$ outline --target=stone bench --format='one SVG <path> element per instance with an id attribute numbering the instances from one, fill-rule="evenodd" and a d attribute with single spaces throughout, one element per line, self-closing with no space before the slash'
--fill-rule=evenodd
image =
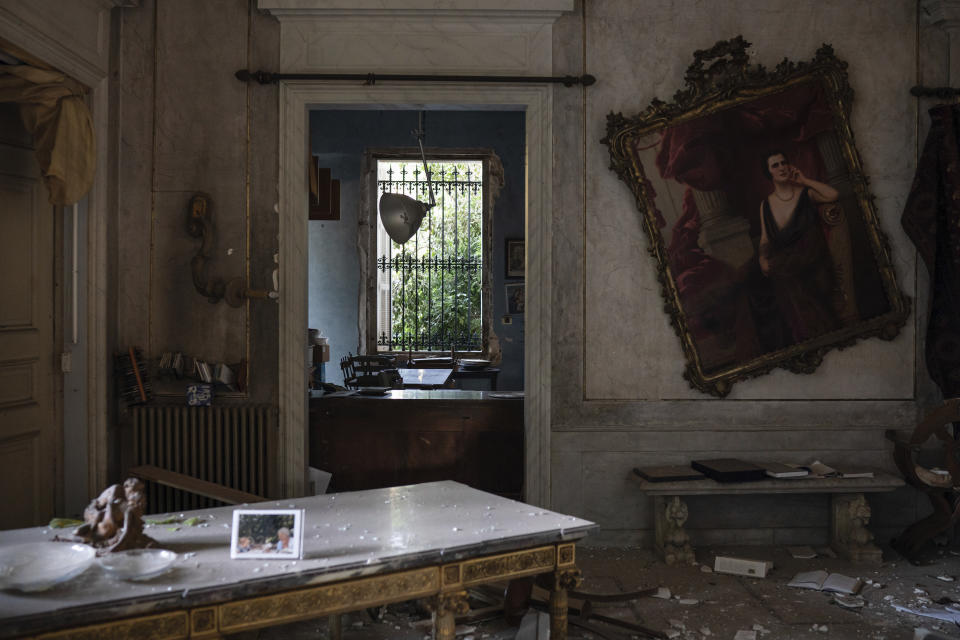
<path id="1" fill-rule="evenodd" d="M 721 483 L 708 478 L 684 481 L 650 482 L 643 480 L 635 468 L 634 475 L 642 484 L 641 490 L 654 498 L 655 547 L 667 564 L 691 564 L 694 560 L 693 550 L 683 526 L 688 516 L 688 506 L 679 496 L 702 495 L 736 495 L 826 493 L 832 494 L 831 507 L 831 546 L 838 554 L 854 563 L 875 565 L 881 563 L 882 551 L 873 542 L 873 535 L 866 529 L 871 513 L 864 493 L 891 491 L 906 485 L 901 478 L 875 469 L 873 478 L 813 478 L 769 479 L 747 482 Z"/>

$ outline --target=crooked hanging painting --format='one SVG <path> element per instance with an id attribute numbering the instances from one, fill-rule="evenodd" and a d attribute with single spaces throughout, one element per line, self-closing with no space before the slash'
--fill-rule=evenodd
<path id="1" fill-rule="evenodd" d="M 898 289 L 887 240 L 882 233 L 848 120 L 853 97 L 845 66 L 825 44 L 810 61 L 795 63 L 785 59 L 773 70 L 748 63 L 748 42 L 739 37 L 696 52 L 685 77 L 686 85 L 669 103 L 654 99 L 643 112 L 630 118 L 610 113 L 604 142 L 610 148 L 611 167 L 632 190 L 648 236 L 667 309 L 681 342 L 688 363 L 684 374 L 693 387 L 717 396 L 726 396 L 735 382 L 780 367 L 799 373 L 813 373 L 827 351 L 870 337 L 895 338 L 909 314 L 910 300 Z"/>

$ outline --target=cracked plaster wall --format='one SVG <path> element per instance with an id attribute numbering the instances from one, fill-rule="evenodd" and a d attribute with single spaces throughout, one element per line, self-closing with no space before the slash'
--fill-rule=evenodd
<path id="1" fill-rule="evenodd" d="M 704 456 L 824 460 L 892 467 L 882 430 L 912 426 L 919 404 L 928 404 L 934 395 L 922 369 L 917 326 L 923 326 L 925 274 L 917 272 L 915 254 L 898 226 L 929 105 L 908 96 L 919 69 L 928 84 L 936 84 L 945 45 L 940 36 L 923 29 L 918 49 L 916 5 L 912 0 L 797 2 L 782 0 L 725 0 L 722 12 L 708 0 L 590 0 L 586 7 L 586 68 L 599 82 L 586 91 L 557 89 L 554 93 L 553 345 L 552 358 L 552 507 L 598 521 L 608 542 L 650 540 L 652 523 L 648 504 L 628 475 L 635 465 L 678 462 Z M 846 61 L 855 96 L 852 124 L 883 227 L 891 241 L 898 281 L 920 310 L 894 342 L 868 341 L 828 356 L 815 375 L 801 376 L 782 371 L 737 384 L 729 399 L 717 400 L 690 389 L 682 378 L 683 356 L 666 315 L 632 195 L 609 169 L 603 138 L 607 112 L 638 113 L 655 95 L 667 100 L 680 86 L 693 51 L 739 34 L 753 43 L 754 60 L 773 67 L 780 59 L 807 60 L 826 41 Z M 176 347 L 217 360 L 234 358 L 248 349 L 253 366 L 251 396 L 276 399 L 276 309 L 266 303 L 253 303 L 249 319 L 241 311 L 210 305 L 193 291 L 185 265 L 195 245 L 181 230 L 187 199 L 196 188 L 212 194 L 223 246 L 239 249 L 231 257 L 219 253 L 215 272 L 227 276 L 244 270 L 242 256 L 249 254 L 253 286 L 262 286 L 276 247 L 277 90 L 259 86 L 250 93 L 231 76 L 237 68 L 276 68 L 279 26 L 239 0 L 217 5 L 179 0 L 146 1 L 122 12 L 120 199 L 117 222 L 117 344 L 147 344 L 153 353 Z M 827 510 L 821 495 L 787 500 L 728 499 L 703 510 L 692 500 L 690 526 L 695 541 L 826 539 Z M 559 75 L 582 70 L 583 30 L 579 2 L 574 12 L 559 19 L 553 29 L 553 68 Z M 915 518 L 919 507 L 907 490 L 872 498 L 875 525 L 890 532 Z M 245 161 L 248 124 L 253 150 Z"/>
<path id="2" fill-rule="evenodd" d="M 137 344 L 153 359 L 165 351 L 179 351 L 216 363 L 249 362 L 249 394 L 236 399 L 277 403 L 277 304 L 271 300 L 257 300 L 236 309 L 221 301 L 212 305 L 193 286 L 189 264 L 201 242 L 186 233 L 187 208 L 192 195 L 200 191 L 210 195 L 217 241 L 209 268 L 210 278 L 249 277 L 248 286 L 255 289 L 272 289 L 273 254 L 277 252 L 277 88 L 246 85 L 233 78 L 237 68 L 275 68 L 279 54 L 279 27 L 274 18 L 260 13 L 244 0 L 211 3 L 182 0 L 144 0 L 139 6 L 120 9 L 120 51 L 114 65 L 120 88 L 112 106 L 119 121 L 118 177 L 119 191 L 116 224 L 116 343 L 119 348 Z M 156 387 L 181 396 L 182 385 Z"/>
<path id="3" fill-rule="evenodd" d="M 917 5 L 912 0 L 807 2 L 728 0 L 720 3 L 697 0 L 591 0 L 586 3 L 586 30 L 579 6 L 554 24 L 554 72 L 578 72 L 584 67 L 599 80 L 585 92 L 555 92 L 554 307 L 565 311 L 554 316 L 551 472 L 552 506 L 603 524 L 600 540 L 622 542 L 651 541 L 653 501 L 641 495 L 629 472 L 634 466 L 681 463 L 697 458 L 722 457 L 803 462 L 813 459 L 894 469 L 884 429 L 913 427 L 919 405 L 934 396 L 918 356 L 922 352 L 917 327 L 923 327 L 925 274 L 918 274 L 915 253 L 898 222 L 911 181 L 926 107 L 908 94 L 920 70 L 929 84 L 936 84 L 943 56 L 943 38 L 924 29 L 918 48 Z M 780 371 L 736 384 L 728 399 L 715 399 L 692 389 L 682 377 L 685 360 L 663 304 L 654 264 L 631 192 L 610 169 L 604 138 L 607 113 L 639 114 L 655 96 L 668 101 L 681 86 L 694 51 L 740 34 L 751 43 L 752 62 L 772 68 L 782 59 L 809 60 L 823 43 L 832 43 L 838 57 L 849 62 L 849 79 L 855 93 L 852 124 L 883 228 L 891 242 L 898 282 L 918 308 L 895 341 L 868 340 L 844 351 L 831 351 L 813 376 Z M 693 498 L 689 524 L 695 542 L 754 542 L 825 541 L 829 510 L 823 495 L 788 498 Z M 872 497 L 875 527 L 892 532 L 917 518 L 918 507 L 911 489 Z"/>

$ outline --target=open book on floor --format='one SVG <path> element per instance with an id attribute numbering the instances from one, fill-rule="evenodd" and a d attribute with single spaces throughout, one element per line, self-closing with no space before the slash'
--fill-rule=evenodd
<path id="1" fill-rule="evenodd" d="M 787 586 L 848 594 L 855 594 L 862 588 L 862 582 L 857 578 L 853 578 L 840 574 L 830 574 L 822 569 L 817 571 L 800 572 L 789 582 Z"/>

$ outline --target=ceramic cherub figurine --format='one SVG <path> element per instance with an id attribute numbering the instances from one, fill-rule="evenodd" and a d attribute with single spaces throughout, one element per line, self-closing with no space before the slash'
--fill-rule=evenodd
<path id="1" fill-rule="evenodd" d="M 688 517 L 688 508 L 686 504 L 675 496 L 665 505 L 665 528 L 663 534 L 663 553 L 665 561 L 668 565 L 685 564 L 689 565 L 695 562 L 694 554 L 688 536 L 683 527 Z"/>
<path id="2" fill-rule="evenodd" d="M 142 518 L 146 502 L 143 482 L 135 478 L 129 478 L 121 484 L 115 484 L 110 486 L 88 505 L 84 512 L 84 523 L 72 532 L 79 540 L 96 548 L 99 555 L 115 551 L 156 546 L 156 542 L 144 534 Z"/>

